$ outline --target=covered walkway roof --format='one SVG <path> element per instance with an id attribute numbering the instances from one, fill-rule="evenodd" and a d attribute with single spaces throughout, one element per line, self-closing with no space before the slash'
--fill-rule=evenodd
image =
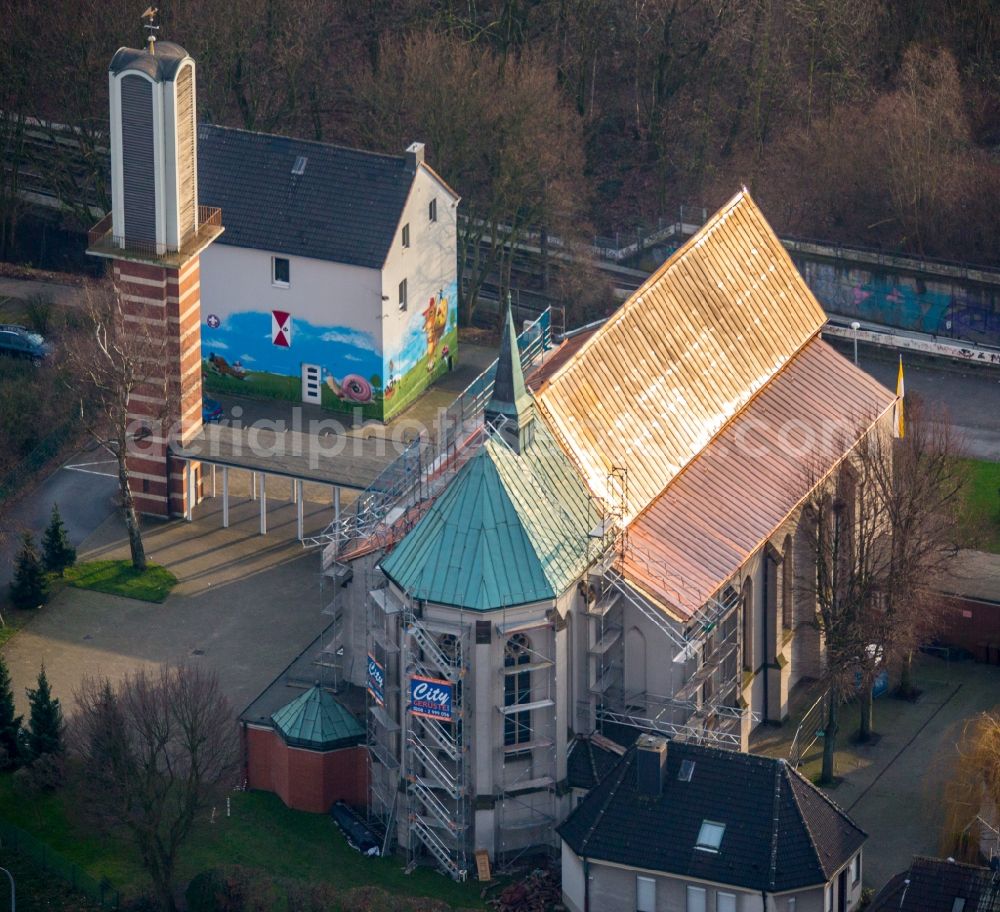
<path id="1" fill-rule="evenodd" d="M 249 470 L 361 491 L 366 490 L 384 469 L 396 459 L 398 454 L 391 440 L 350 435 L 314 435 L 292 430 L 277 432 L 271 429 L 236 427 L 223 424 L 206 424 L 187 446 L 172 445 L 171 452 L 178 457 L 216 465 Z"/>

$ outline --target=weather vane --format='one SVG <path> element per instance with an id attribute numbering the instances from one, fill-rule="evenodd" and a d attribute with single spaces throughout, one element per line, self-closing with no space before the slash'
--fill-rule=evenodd
<path id="1" fill-rule="evenodd" d="M 147 31 L 147 48 L 150 54 L 155 53 L 155 46 L 156 38 L 154 32 L 159 31 L 159 25 L 155 23 L 158 12 L 158 8 L 151 6 L 146 9 L 141 17 L 144 22 L 144 27 Z"/>

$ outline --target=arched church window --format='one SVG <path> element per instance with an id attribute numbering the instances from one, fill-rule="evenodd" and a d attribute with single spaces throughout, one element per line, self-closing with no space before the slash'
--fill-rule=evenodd
<path id="1" fill-rule="evenodd" d="M 514 671 L 530 664 L 531 660 L 531 647 L 529 639 L 523 634 L 515 634 L 508 639 L 505 646 L 504 661 L 505 670 L 504 683 L 504 708 L 531 704 L 531 672 L 526 668 Z M 504 723 L 504 746 L 514 746 L 528 743 L 531 739 L 531 711 L 526 709 L 511 711 L 505 714 Z"/>

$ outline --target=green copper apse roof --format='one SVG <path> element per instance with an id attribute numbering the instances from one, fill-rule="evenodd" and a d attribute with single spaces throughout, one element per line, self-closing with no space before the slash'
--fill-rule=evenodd
<path id="1" fill-rule="evenodd" d="M 600 521 L 578 476 L 538 419 L 534 419 L 532 442 L 517 455 L 497 439 L 490 439 L 466 465 L 418 523 L 382 562 L 382 571 L 414 598 L 476 610 L 488 610 L 554 598 L 572 584 L 590 561 L 595 544 L 588 534 Z"/>
<path id="2" fill-rule="evenodd" d="M 318 750 L 329 750 L 335 747 L 358 743 L 365 736 L 364 727 L 331 695 L 316 684 L 294 700 L 275 712 L 271 718 L 275 726 L 289 746 Z"/>

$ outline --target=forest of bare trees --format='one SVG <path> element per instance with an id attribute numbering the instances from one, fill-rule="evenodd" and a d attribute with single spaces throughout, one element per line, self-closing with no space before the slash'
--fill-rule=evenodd
<path id="1" fill-rule="evenodd" d="M 571 238 L 648 223 L 684 204 L 714 208 L 743 183 L 753 191 L 780 232 L 966 261 L 999 264 L 1000 132 L 1000 7 L 991 0 L 491 0 L 172 0 L 163 0 L 161 37 L 180 41 L 198 61 L 200 117 L 210 122 L 398 152 L 414 138 L 427 141 L 429 159 L 456 188 L 488 237 L 500 220 L 520 231 L 527 225 Z M 70 214 L 85 220 L 74 188 L 108 194 L 99 151 L 107 121 L 106 65 L 117 46 L 141 43 L 144 0 L 82 0 L 62 10 L 37 0 L 4 0 L 0 44 L 0 142 L 7 167 L 0 171 L 1 248 L 16 230 L 18 163 L 26 118 L 74 126 L 91 168 L 20 162 L 21 168 L 48 167 Z"/>

